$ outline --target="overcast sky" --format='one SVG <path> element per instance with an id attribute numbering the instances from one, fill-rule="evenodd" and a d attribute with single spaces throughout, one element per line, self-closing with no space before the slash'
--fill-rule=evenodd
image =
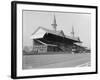
<path id="1" fill-rule="evenodd" d="M 27 10 L 23 11 L 23 47 L 26 46 L 32 46 L 33 43 L 32 42 L 31 38 L 30 38 L 32 33 L 40 26 L 42 26 L 48 29 L 53 29 L 53 27 L 51 25 L 53 21 L 54 17 L 54 13 L 56 17 L 56 21 L 58 26 L 57 25 L 57 30 L 63 30 L 65 34 L 66 35 L 67 35 L 71 36 L 70 32 L 72 31 L 72 25 L 74 28 L 76 38 L 77 37 L 79 36 L 81 41 L 83 41 L 82 45 L 89 47 L 90 47 L 91 35 L 91 14 L 73 13 L 65 12 L 67 13 L 63 12 L 65 13 L 61 12 L 54 12 L 38 11 L 25 11 Z"/>

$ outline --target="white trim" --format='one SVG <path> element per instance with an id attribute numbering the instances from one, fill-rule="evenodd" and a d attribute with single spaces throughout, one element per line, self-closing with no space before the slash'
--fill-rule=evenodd
<path id="1" fill-rule="evenodd" d="M 47 46 L 56 46 L 58 45 L 48 44 L 47 44 L 39 40 L 36 40 L 43 44 Z"/>

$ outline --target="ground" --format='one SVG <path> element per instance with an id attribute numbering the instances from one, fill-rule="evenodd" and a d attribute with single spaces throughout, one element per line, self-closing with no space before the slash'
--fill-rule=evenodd
<path id="1" fill-rule="evenodd" d="M 56 68 L 71 67 L 77 67 L 90 66 L 90 53 L 83 53 L 79 54 L 81 53 L 75 54 L 66 54 L 68 53 L 64 54 L 66 53 L 56 54 L 47 54 L 45 53 L 41 55 L 23 55 L 22 61 L 23 65 L 22 63 L 23 69 L 27 69 L 42 68 Z"/>

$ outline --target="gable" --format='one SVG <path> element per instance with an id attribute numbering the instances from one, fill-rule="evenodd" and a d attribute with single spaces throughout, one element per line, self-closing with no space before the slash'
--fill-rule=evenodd
<path id="1" fill-rule="evenodd" d="M 46 32 L 46 31 L 41 28 L 39 28 L 32 34 L 31 39 L 42 38 L 43 38 L 43 37 Z"/>

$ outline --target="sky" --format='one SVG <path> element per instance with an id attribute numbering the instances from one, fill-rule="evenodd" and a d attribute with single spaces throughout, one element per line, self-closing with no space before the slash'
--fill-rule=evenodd
<path id="1" fill-rule="evenodd" d="M 40 26 L 44 27 L 45 28 L 53 30 L 53 28 L 51 24 L 53 23 L 54 16 L 55 14 L 57 26 L 57 30 L 63 30 L 65 34 L 66 35 L 71 36 L 72 26 L 74 27 L 75 36 L 78 37 L 80 37 L 80 40 L 83 42 L 82 45 L 90 48 L 91 44 L 91 14 L 78 13 L 64 12 L 53 12 L 47 11 L 49 12 L 45 11 L 34 11 L 24 10 L 23 13 L 23 47 L 26 46 L 33 46 L 32 39 L 29 37 L 31 37 L 33 32 Z"/>

